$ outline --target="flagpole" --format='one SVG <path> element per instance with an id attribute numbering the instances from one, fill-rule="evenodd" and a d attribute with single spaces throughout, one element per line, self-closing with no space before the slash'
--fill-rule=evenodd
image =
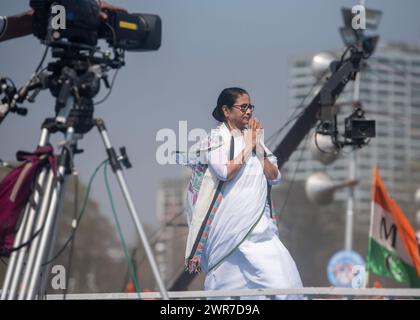
<path id="1" fill-rule="evenodd" d="M 348 193 L 346 214 L 345 233 L 345 250 L 352 250 L 353 244 L 353 226 L 355 206 L 355 186 L 348 188 Z M 356 147 L 353 146 L 350 154 L 349 167 L 349 181 L 356 181 L 357 175 L 357 156 Z M 361 69 L 356 75 L 354 82 L 353 99 L 352 105 L 354 110 L 358 107 L 360 98 L 360 85 Z M 360 5 L 365 6 L 365 0 L 360 0 L 359 3 Z M 361 48 L 362 44 L 359 40 L 358 46 Z"/>
<path id="2" fill-rule="evenodd" d="M 356 75 L 353 101 L 357 103 L 360 99 L 360 70 Z M 368 271 L 369 255 L 369 248 L 368 246 L 368 251 L 367 260 L 365 264 L 366 279 L 365 279 L 363 288 L 371 287 L 369 286 L 370 276 L 370 272 Z M 371 234 L 372 230 L 371 230 L 373 215 L 373 200 L 371 203 L 371 216 L 370 220 L 371 220 L 369 231 L 369 235 Z M 355 168 L 356 168 L 356 163 L 357 159 L 356 156 L 356 152 L 352 152 L 352 161 Z M 365 0 L 360 0 L 359 4 L 365 7 Z M 356 175 L 356 172 L 353 173 Z M 369 247 L 369 243 L 368 241 L 368 245 Z M 357 81 L 357 86 L 356 84 Z M 353 196 L 354 198 L 354 193 Z"/>
<path id="3" fill-rule="evenodd" d="M 355 206 L 355 185 L 349 188 L 348 191 L 345 228 L 345 240 L 344 244 L 345 250 L 352 250 L 353 246 L 353 229 Z M 349 165 L 349 177 L 350 181 L 356 181 L 357 177 L 357 156 L 356 147 L 352 146 L 353 150 L 350 154 Z M 360 87 L 361 71 L 360 69 L 356 76 L 354 81 L 353 100 L 352 105 L 354 110 L 358 107 L 360 99 Z M 366 275 L 366 279 L 364 282 L 363 287 L 367 288 L 369 280 L 369 274 L 366 267 L 367 263 L 366 261 L 365 269 Z M 359 5 L 365 6 L 365 0 L 359 0 Z M 358 46 L 361 47 L 362 45 L 359 40 Z"/>
<path id="4" fill-rule="evenodd" d="M 370 252 L 369 243 L 370 239 L 373 235 L 373 229 L 374 209 L 374 202 L 375 182 L 375 173 L 373 176 L 372 182 L 373 180 L 372 187 L 372 194 L 371 207 L 370 224 L 369 228 L 368 245 L 368 250 L 365 269 L 366 273 L 366 279 L 364 284 L 364 288 L 371 287 L 369 286 L 370 276 L 370 271 L 369 273 L 368 268 L 370 257 Z M 376 171 L 377 165 L 376 163 L 375 166 L 374 172 Z"/>
<path id="5" fill-rule="evenodd" d="M 369 227 L 368 246 L 368 250 L 366 262 L 365 266 L 366 278 L 364 285 L 364 288 L 370 287 L 369 283 L 370 279 L 370 271 L 369 273 L 368 268 L 370 261 L 370 248 L 369 246 L 370 240 L 373 236 L 373 232 L 374 212 L 374 207 L 375 203 L 374 200 L 376 189 L 375 191 L 376 185 L 376 174 L 378 169 L 378 165 L 379 164 L 375 163 L 373 175 L 372 180 L 372 192 L 371 207 L 370 222 Z"/>

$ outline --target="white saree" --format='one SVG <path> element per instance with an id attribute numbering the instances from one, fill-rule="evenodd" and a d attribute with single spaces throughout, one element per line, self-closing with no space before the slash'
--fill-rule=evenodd
<path id="1" fill-rule="evenodd" d="M 257 156 L 253 154 L 231 180 L 226 180 L 227 164 L 229 157 L 230 147 L 225 136 L 222 146 L 210 150 L 206 157 L 209 172 L 205 173 L 220 181 L 224 181 L 217 207 L 211 219 L 211 223 L 207 229 L 200 260 L 200 268 L 207 273 L 204 286 L 204 290 L 223 290 L 269 288 L 294 288 L 303 286 L 295 263 L 287 250 L 280 241 L 276 224 L 271 217 L 270 206 L 267 200 L 268 187 L 267 182 L 272 185 L 280 183 L 280 172 L 275 180 L 267 180 L 264 174 L 262 165 Z M 233 159 L 241 152 L 245 145 L 243 136 L 240 132 L 232 137 L 226 132 L 227 128 L 222 124 L 221 129 L 223 133 L 229 135 L 234 144 L 233 153 Z M 270 161 L 276 164 L 277 160 L 264 145 Z M 192 245 L 187 245 L 187 255 Z"/>
<path id="2" fill-rule="evenodd" d="M 208 290 L 223 290 L 269 288 L 294 288 L 303 286 L 295 263 L 287 250 L 281 242 L 278 236 L 278 231 L 275 221 L 271 218 L 269 205 L 267 201 L 267 179 L 264 174 L 262 165 L 256 155 L 252 155 L 238 173 L 231 180 L 224 182 L 223 200 L 219 206 L 212 222 L 202 261 L 203 269 L 207 271 L 204 288 Z M 209 168 L 221 181 L 226 179 L 226 167 L 228 151 L 228 145 L 221 148 L 211 151 L 209 155 Z M 241 134 L 234 137 L 234 158 L 238 155 L 245 146 L 243 136 Z M 280 171 L 276 180 L 268 181 L 271 185 L 280 183 Z M 270 155 L 269 160 L 276 165 L 277 161 L 274 155 Z"/>

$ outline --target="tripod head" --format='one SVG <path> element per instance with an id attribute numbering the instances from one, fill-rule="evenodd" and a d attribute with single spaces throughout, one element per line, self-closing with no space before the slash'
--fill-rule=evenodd
<path id="1" fill-rule="evenodd" d="M 115 48 L 113 53 L 101 51 L 99 47 L 64 41 L 56 41 L 51 45 L 52 55 L 56 60 L 49 63 L 47 67 L 35 73 L 27 83 L 18 90 L 10 79 L 6 78 L 0 79 L 0 93 L 5 95 L 0 106 L 0 123 L 9 111 L 21 115 L 27 115 L 27 109 L 18 105 L 26 101 L 34 102 L 37 95 L 43 90 L 48 89 L 55 98 L 55 117 L 45 120 L 50 124 L 55 123 L 57 127 L 52 131 L 60 131 L 64 133 L 69 125 L 73 126 L 75 133 L 82 134 L 87 133 L 95 125 L 93 117 L 94 109 L 93 99 L 99 93 L 102 80 L 106 88 L 110 89 L 108 78 L 108 72 L 112 69 L 118 69 L 125 65 L 124 58 L 124 50 Z"/>
<path id="2" fill-rule="evenodd" d="M 93 115 L 94 111 L 94 105 L 93 98 L 99 93 L 101 80 L 102 80 L 107 88 L 110 89 L 107 72 L 111 69 L 118 69 L 125 65 L 123 51 L 115 49 L 113 58 L 107 53 L 102 52 L 96 47 L 89 46 L 82 44 L 72 44 L 70 45 L 66 42 L 59 42 L 54 44 L 52 55 L 57 60 L 48 64 L 47 70 L 51 72 L 47 84 L 48 89 L 56 99 L 55 107 L 56 121 L 63 124 L 70 123 L 74 128 L 76 133 L 84 134 L 91 130 L 94 125 Z"/>

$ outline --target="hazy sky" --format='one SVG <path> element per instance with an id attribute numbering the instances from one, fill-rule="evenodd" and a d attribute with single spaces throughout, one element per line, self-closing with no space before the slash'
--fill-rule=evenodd
<path id="1" fill-rule="evenodd" d="M 155 158 L 157 146 L 156 133 L 163 128 L 171 128 L 178 132 L 178 121 L 188 120 L 188 129 L 199 128 L 209 130 L 217 124 L 210 114 L 223 87 L 239 86 L 248 90 L 256 107 L 255 115 L 263 122 L 267 137 L 282 125 L 288 114 L 288 60 L 295 55 L 310 54 L 333 48 L 342 48 L 342 42 L 337 29 L 342 25 L 340 7 L 356 5 L 356 0 L 212 0 L 126 0 L 111 2 L 126 8 L 130 12 L 154 13 L 161 16 L 163 24 L 163 36 L 160 51 L 144 53 L 126 53 L 126 66 L 120 70 L 112 95 L 106 102 L 96 108 L 95 115 L 105 119 L 112 143 L 117 147 L 126 146 L 134 167 L 125 172 L 126 177 L 141 219 L 145 223 L 156 225 L 156 192 L 161 179 L 180 176 L 181 168 L 174 165 L 162 166 L 157 163 Z M 36 104 L 28 104 L 29 112 L 25 118 L 12 114 L 0 125 L 0 159 L 14 160 L 16 150 L 33 150 L 38 142 L 40 126 L 44 118 L 54 116 L 54 100 L 46 90 L 38 98 Z M 420 44 L 420 0 L 366 0 L 366 6 L 385 11 L 378 32 L 385 41 L 404 41 Z M 0 76 L 10 76 L 19 87 L 29 78 L 40 60 L 44 48 L 34 36 L 7 41 L 0 44 Z M 83 182 L 87 182 L 95 167 L 106 157 L 101 139 L 95 128 L 78 145 L 86 151 L 77 157 L 76 163 Z M 105 190 L 102 175 L 98 175 L 92 194 L 100 203 L 101 211 L 109 217 L 111 212 Z M 0 15 L 11 15 L 27 10 L 29 1 L 1 0 L 0 5 Z M 130 219 L 118 188 L 113 184 L 114 196 L 128 235 L 133 235 Z M 102 97 L 106 91 L 102 91 L 98 97 Z"/>

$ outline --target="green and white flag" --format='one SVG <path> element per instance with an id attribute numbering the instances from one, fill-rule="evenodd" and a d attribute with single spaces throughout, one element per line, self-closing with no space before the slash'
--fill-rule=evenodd
<path id="1" fill-rule="evenodd" d="M 420 287 L 420 265 L 419 246 L 415 232 L 409 221 L 397 204 L 388 194 L 377 167 L 375 166 L 374 174 L 372 206 L 369 239 L 369 244 L 367 262 L 367 271 L 399 282 L 408 284 L 412 287 Z"/>

